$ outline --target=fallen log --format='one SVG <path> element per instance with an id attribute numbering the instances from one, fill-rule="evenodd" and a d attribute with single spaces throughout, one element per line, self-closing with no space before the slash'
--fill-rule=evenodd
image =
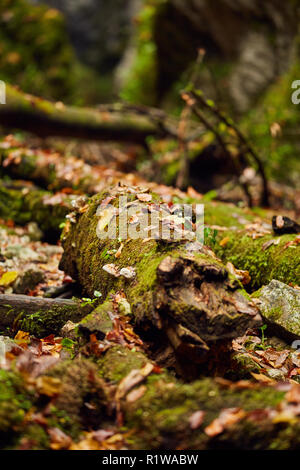
<path id="1" fill-rule="evenodd" d="M 103 165 L 90 165 L 80 158 L 72 156 L 66 156 L 55 151 L 51 152 L 28 147 L 8 136 L 8 139 L 0 143 L 0 177 L 8 176 L 13 179 L 25 179 L 35 184 L 39 187 L 52 191 L 59 191 L 68 188 L 68 192 L 81 193 L 91 195 L 96 194 L 109 185 L 117 184 L 120 180 L 128 184 L 141 184 L 150 185 L 140 175 L 131 173 L 127 174 Z"/>
<path id="2" fill-rule="evenodd" d="M 256 232 L 251 229 L 252 224 L 245 223 L 239 228 L 235 226 L 219 233 L 214 249 L 217 255 L 225 262 L 231 262 L 236 268 L 248 271 L 251 278 L 248 288 L 255 291 L 275 279 L 288 284 L 296 285 L 300 285 L 300 250 L 299 237 L 295 234 L 288 234 L 277 236 L 270 230 L 266 233 L 262 233 Z"/>
<path id="3" fill-rule="evenodd" d="M 114 239 L 100 239 L 112 217 L 105 210 L 107 198 L 117 207 L 121 195 L 127 195 L 132 204 L 142 207 L 138 198 L 146 200 L 153 199 L 157 203 L 160 199 L 154 194 L 140 194 L 138 189 L 119 186 L 90 199 L 85 212 L 78 214 L 76 220 L 66 227 L 62 240 L 64 251 L 60 267 L 80 283 L 84 292 L 91 298 L 95 290 L 101 292 L 103 301 L 115 292 L 124 291 L 132 313 L 132 321 L 139 331 L 150 337 L 160 333 L 166 338 L 166 344 L 170 344 L 177 354 L 197 363 L 203 362 L 216 342 L 229 340 L 244 333 L 247 328 L 260 325 L 261 318 L 256 308 L 248 298 L 239 282 L 225 267 L 212 251 L 203 247 L 186 249 L 186 242 L 173 242 L 143 238 L 118 241 L 119 235 Z M 101 204 L 104 212 L 99 215 L 98 209 Z M 149 203 L 148 208 L 153 208 L 153 204 Z"/>
<path id="4" fill-rule="evenodd" d="M 26 94 L 7 84 L 6 91 L 6 105 L 0 107 L 0 124 L 6 127 L 20 129 L 31 132 L 42 137 L 52 136 L 71 137 L 94 140 L 132 142 L 144 144 L 148 136 L 166 137 L 172 135 L 164 113 L 158 110 L 141 107 L 128 106 L 120 103 L 114 105 L 102 106 L 97 109 L 69 107 L 60 102 L 54 103 L 41 98 Z"/>
<path id="5" fill-rule="evenodd" d="M 253 449 L 297 449 L 300 445 L 298 434 L 300 423 L 298 416 L 288 421 L 280 418 L 286 406 L 293 414 L 293 402 L 300 386 L 290 384 L 285 392 L 274 384 L 268 387 L 244 381 L 235 383 L 222 379 L 205 378 L 185 385 L 164 371 L 157 374 L 154 370 L 146 379 L 141 376 L 146 369 L 147 359 L 142 359 L 142 353 L 135 353 L 118 345 L 107 351 L 104 357 L 98 361 L 101 376 L 110 382 L 117 383 L 117 396 L 120 401 L 119 407 L 127 428 L 136 430 L 130 437 L 130 446 L 135 449 L 195 449 L 199 450 L 210 449 Z M 136 385 L 128 379 L 136 376 L 139 371 L 141 378 Z"/>
<path id="6" fill-rule="evenodd" d="M 217 232 L 216 240 L 211 245 L 208 234 L 206 242 L 226 264 L 229 260 L 236 268 L 250 272 L 251 281 L 247 287 L 253 291 L 268 283 L 273 279 L 286 283 L 300 284 L 300 247 L 297 234 L 286 234 L 279 236 L 272 232 L 271 220 L 273 213 L 269 211 L 261 211 L 261 217 L 254 211 L 243 209 L 233 205 L 220 202 L 204 202 L 205 224 Z M 46 235 L 46 239 L 57 240 L 61 232 L 60 225 L 65 222 L 66 215 L 73 210 L 72 201 L 77 197 L 63 193 L 53 193 L 37 189 L 33 186 L 21 187 L 16 183 L 8 185 L 3 183 L 0 186 L 0 218 L 13 220 L 17 224 L 23 225 L 31 221 L 35 221 Z M 103 188 L 120 181 L 130 184 L 130 178 L 120 172 L 112 173 L 108 170 L 102 169 L 97 177 L 91 179 L 88 183 L 91 193 L 98 188 Z M 152 183 L 148 183 L 138 178 L 131 181 L 145 187 L 151 188 L 162 197 L 166 194 L 167 187 Z M 171 200 L 176 197 L 176 200 L 185 203 L 190 200 L 183 192 L 171 188 L 167 190 Z M 194 203 L 202 201 L 194 199 Z"/>
<path id="7" fill-rule="evenodd" d="M 12 335 L 18 330 L 23 330 L 39 338 L 42 338 L 50 334 L 57 334 L 63 325 L 68 321 L 78 322 L 91 311 L 91 307 L 87 305 L 83 306 L 78 302 L 68 299 L 52 299 L 13 294 L 0 294 L 0 331 L 4 334 Z"/>
<path id="8" fill-rule="evenodd" d="M 54 194 L 47 191 L 41 190 L 31 185 L 27 185 L 23 182 L 11 184 L 0 182 L 0 218 L 13 221 L 19 225 L 24 225 L 32 221 L 36 222 L 48 240 L 56 240 L 60 237 L 61 230 L 59 227 L 65 220 L 66 215 L 71 211 L 72 207 L 71 203 L 74 197 L 61 193 Z"/>
<path id="9" fill-rule="evenodd" d="M 154 366 L 144 354 L 119 345 L 113 345 L 99 358 L 93 357 L 62 361 L 31 379 L 29 388 L 25 377 L 17 371 L 4 371 L 0 378 L 0 390 L 10 391 L 10 399 L 5 392 L 0 397 L 0 431 L 3 445 L 7 448 L 52 449 L 111 449 L 114 441 L 109 441 L 109 436 L 119 437 L 123 449 L 192 450 L 234 449 L 238 450 L 299 449 L 300 445 L 299 431 L 300 425 L 298 413 L 299 384 L 286 384 L 283 388 L 274 383 L 269 386 L 243 381 L 234 383 L 227 380 L 206 378 L 187 384 L 183 383 L 167 372 Z M 112 431 L 99 439 L 99 423 Z M 58 427 L 62 431 L 57 442 L 52 429 Z M 36 410 L 32 416 L 27 412 L 28 408 Z"/>

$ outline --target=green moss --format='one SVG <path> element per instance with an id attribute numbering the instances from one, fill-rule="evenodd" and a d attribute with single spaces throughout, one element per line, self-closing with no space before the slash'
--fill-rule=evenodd
<path id="1" fill-rule="evenodd" d="M 103 303 L 93 310 L 90 314 L 83 318 L 83 319 L 78 326 L 78 333 L 88 337 L 91 333 L 95 333 L 99 339 L 104 339 L 106 334 L 113 329 L 113 322 L 111 318 L 110 312 L 113 312 L 113 307 L 112 302 L 108 300 Z"/>
<path id="2" fill-rule="evenodd" d="M 138 430 L 133 441 L 133 446 L 139 448 L 176 448 L 176 447 L 192 449 L 210 448 L 210 439 L 203 431 L 219 414 L 221 410 L 225 408 L 240 407 L 247 411 L 270 407 L 276 407 L 285 394 L 270 388 L 261 388 L 257 390 L 245 390 L 235 391 L 220 388 L 210 379 L 204 379 L 188 384 L 175 383 L 171 387 L 165 377 L 153 375 L 147 381 L 147 391 L 140 399 L 133 403 L 126 405 L 126 415 L 129 427 L 133 427 Z M 205 410 L 204 420 L 202 425 L 196 431 L 190 431 L 189 418 L 194 411 Z M 249 422 L 245 422 L 238 435 L 240 439 L 250 440 L 246 431 Z M 251 433 L 257 436 L 261 431 L 260 426 L 254 426 Z M 259 443 L 260 448 L 264 448 L 265 440 Z M 221 440 L 225 437 L 221 435 Z M 227 449 L 231 447 L 229 443 Z M 231 441 L 235 438 L 230 437 Z"/>
<path id="3" fill-rule="evenodd" d="M 27 92 L 33 91 L 55 99 L 71 98 L 75 85 L 72 75 L 72 71 L 76 62 L 75 56 L 69 43 L 63 17 L 57 10 L 49 9 L 45 6 L 32 5 L 24 0 L 2 0 L 0 8 L 0 33 L 1 53 L 0 66 L 2 79 L 19 85 Z"/>
<path id="4" fill-rule="evenodd" d="M 18 328 L 40 338 L 46 337 L 50 334 L 58 334 L 60 330 L 66 322 L 70 320 L 76 323 L 86 316 L 91 309 L 90 305 L 84 307 L 78 304 L 78 308 L 74 308 L 74 306 L 54 306 L 46 310 L 44 309 L 31 314 L 24 312 L 18 315 L 17 319 L 14 323 L 18 325 Z"/>
<path id="5" fill-rule="evenodd" d="M 272 85 L 254 108 L 252 108 L 242 120 L 241 124 L 242 128 L 248 135 L 259 151 L 260 156 L 263 160 L 267 170 L 268 175 L 279 181 L 298 187 L 300 166 L 298 157 L 299 151 L 299 145 L 297 135 L 297 130 L 299 126 L 300 115 L 298 106 L 292 103 L 291 98 L 294 90 L 291 87 L 294 80 L 298 80 L 300 75 L 300 63 L 298 59 L 290 68 L 285 75 L 281 77 Z M 270 128 L 273 123 L 278 123 L 281 127 L 281 134 L 274 138 L 271 134 Z"/>
<path id="6" fill-rule="evenodd" d="M 276 321 L 280 319 L 283 313 L 282 308 L 280 307 L 273 307 L 272 309 L 268 311 L 268 319 L 270 319 L 272 321 Z"/>
<path id="7" fill-rule="evenodd" d="M 141 369 L 145 365 L 147 360 L 145 356 L 141 353 L 119 346 L 113 346 L 107 351 L 103 357 L 98 360 L 98 371 L 100 376 L 104 378 L 108 381 L 116 383 L 118 382 L 128 375 L 131 370 L 136 369 Z"/>
<path id="8" fill-rule="evenodd" d="M 53 422 L 49 421 L 50 424 L 57 425 L 65 432 L 73 438 L 77 437 L 82 429 L 88 429 L 101 421 L 106 412 L 106 401 L 107 399 L 105 385 L 98 375 L 97 368 L 95 364 L 90 360 L 86 359 L 76 358 L 77 359 L 64 361 L 47 371 L 46 375 L 60 379 L 61 383 L 60 393 L 53 402 L 52 415 Z"/>
<path id="9" fill-rule="evenodd" d="M 37 424 L 32 423 L 27 426 L 24 431 L 21 435 L 16 446 L 16 450 L 22 443 L 26 444 L 27 442 L 30 447 L 30 450 L 49 450 L 50 446 L 50 440 L 49 436 L 46 431 L 43 427 Z"/>
<path id="10" fill-rule="evenodd" d="M 249 354 L 243 353 L 238 353 L 233 355 L 232 359 L 233 363 L 233 371 L 230 372 L 235 375 L 234 376 L 234 377 L 240 379 L 251 378 L 251 372 L 257 373 L 261 372 L 262 367 L 249 356 Z"/>
<path id="11" fill-rule="evenodd" d="M 24 418 L 26 414 L 32 406 L 32 402 L 34 401 L 34 394 L 26 389 L 21 376 L 17 373 L 1 369 L 0 372 L 0 428 L 1 448 L 6 447 L 12 443 L 16 437 L 18 429 L 22 427 Z"/>
<path id="12" fill-rule="evenodd" d="M 51 237 L 58 239 L 61 231 L 59 227 L 62 222 L 64 222 L 66 216 L 70 210 L 71 206 L 69 197 L 62 196 L 62 204 L 44 204 L 44 198 L 49 197 L 52 193 L 36 189 L 23 192 L 16 184 L 15 188 L 7 188 L 3 185 L 0 185 L 0 217 L 6 220 L 12 220 L 19 225 L 24 225 L 30 222 L 35 221 L 43 232 L 50 234 Z"/>
<path id="13" fill-rule="evenodd" d="M 254 218 L 254 214 L 249 210 L 240 208 L 234 205 L 222 203 L 223 202 L 207 202 L 203 200 L 204 206 L 205 224 L 210 225 L 216 225 L 229 228 L 231 227 L 235 227 L 239 228 L 244 226 L 245 223 L 250 223 Z"/>
<path id="14" fill-rule="evenodd" d="M 142 8 L 136 20 L 137 25 L 135 41 L 137 50 L 135 60 L 126 77 L 121 94 L 122 98 L 128 101 L 136 103 L 142 103 L 146 105 L 152 105 L 156 101 L 157 59 L 157 50 L 153 34 L 153 30 L 156 18 L 169 0 L 144 0 Z"/>
<path id="15" fill-rule="evenodd" d="M 230 261 L 236 268 L 249 271 L 251 278 L 251 283 L 248 287 L 254 290 L 258 289 L 265 284 L 268 284 L 273 278 L 288 284 L 291 282 L 297 284 L 300 282 L 299 245 L 294 248 L 284 248 L 288 242 L 295 240 L 296 235 L 284 235 L 280 237 L 280 241 L 278 245 L 273 245 L 266 249 L 263 249 L 263 245 L 275 237 L 271 235 L 267 235 L 254 240 L 243 231 L 230 231 L 222 233 L 222 237 L 229 237 L 228 243 L 222 247 L 217 243 L 215 247 L 216 254 L 226 261 Z"/>

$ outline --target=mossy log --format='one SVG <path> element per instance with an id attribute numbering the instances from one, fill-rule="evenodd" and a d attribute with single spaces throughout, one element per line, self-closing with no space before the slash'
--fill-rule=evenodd
<path id="1" fill-rule="evenodd" d="M 83 213 L 78 213 L 76 223 L 69 223 L 62 238 L 64 252 L 60 267 L 78 281 L 87 295 L 92 298 L 95 289 L 101 292 L 103 301 L 110 298 L 110 294 L 123 290 L 130 305 L 132 320 L 136 327 L 151 339 L 153 332 L 157 335 L 161 332 L 179 355 L 183 355 L 196 363 L 204 360 L 212 345 L 219 341 L 227 341 L 244 333 L 247 328 L 260 325 L 261 318 L 255 306 L 251 303 L 238 280 L 224 266 L 211 250 L 202 247 L 195 251 L 186 250 L 186 242 L 173 242 L 151 239 L 130 239 L 121 243 L 118 239 L 100 239 L 109 220 L 103 221 L 103 213 L 99 215 L 98 208 L 107 197 L 116 199 L 111 203 L 118 207 L 119 195 L 127 195 L 131 205 L 143 206 L 137 197 L 139 192 L 127 187 L 115 187 L 90 199 L 87 210 Z M 160 198 L 152 193 L 152 201 L 159 202 Z M 130 276 L 126 276 L 129 270 Z"/>
<path id="2" fill-rule="evenodd" d="M 51 299 L 20 295 L 1 294 L 0 297 L 0 331 L 5 334 L 12 334 L 20 329 L 38 337 L 42 338 L 50 334 L 58 334 L 62 326 L 68 321 L 77 322 L 87 315 L 91 308 L 89 305 L 83 306 L 78 302 L 67 299 Z"/>
<path id="3" fill-rule="evenodd" d="M 72 197 L 68 195 L 61 193 L 54 195 L 52 193 L 38 189 L 31 185 L 25 185 L 21 183 L 7 184 L 0 182 L 0 218 L 7 220 L 12 220 L 19 225 L 24 225 L 33 221 L 37 223 L 39 227 L 48 239 L 58 239 L 61 231 L 59 227 L 65 220 L 66 215 L 71 211 L 71 205 Z"/>
<path id="4" fill-rule="evenodd" d="M 300 386 L 290 384 L 284 388 L 239 382 L 235 384 L 227 380 L 206 378 L 187 384 L 182 383 L 167 372 L 155 368 L 144 354 L 116 344 L 99 358 L 66 360 L 41 373 L 28 385 L 25 378 L 18 372 L 0 371 L 0 431 L 2 446 L 8 449 L 21 448 L 26 444 L 35 449 L 48 449 L 52 446 L 50 428 L 57 427 L 74 440 L 65 439 L 65 449 L 77 447 L 73 443 L 81 440 L 82 432 L 101 429 L 110 429 L 114 432 L 123 435 L 123 446 L 128 449 L 174 450 L 179 449 L 275 450 L 300 449 L 300 424 L 295 401 Z M 51 394 L 46 390 L 42 401 L 34 386 L 43 394 L 43 388 L 38 388 L 39 384 L 48 384 L 50 379 L 56 390 Z M 28 410 L 34 408 L 38 420 L 24 419 Z"/>
<path id="5" fill-rule="evenodd" d="M 60 191 L 73 192 L 77 194 L 85 194 L 92 195 L 97 193 L 109 184 L 117 184 L 120 180 L 131 185 L 133 181 L 149 185 L 140 175 L 129 173 L 129 174 L 116 170 L 112 170 L 109 166 L 99 165 L 91 165 L 78 157 L 61 154 L 55 151 L 51 152 L 39 149 L 32 148 L 15 140 L 6 146 L 7 142 L 3 141 L 3 148 L 1 148 L 2 141 L 0 144 L 0 178 L 8 177 L 14 180 L 24 180 L 29 181 L 35 184 L 39 187 L 51 191 Z"/>
<path id="6" fill-rule="evenodd" d="M 255 239 L 252 238 L 251 229 L 243 227 L 239 229 L 235 227 L 221 233 L 217 238 L 217 242 L 214 248 L 218 256 L 227 262 L 231 262 L 236 268 L 248 271 L 251 277 L 250 283 L 248 287 L 255 290 L 267 284 L 274 279 L 278 280 L 287 284 L 300 285 L 300 246 L 297 242 L 298 235 L 294 234 L 287 234 L 278 236 L 271 232 Z"/>
<path id="7" fill-rule="evenodd" d="M 126 428 L 136 430 L 130 437 L 130 445 L 136 449 L 231 449 L 256 450 L 277 449 L 298 449 L 300 445 L 299 433 L 300 423 L 298 418 L 288 421 L 279 418 L 285 404 L 290 404 L 293 400 L 291 394 L 280 391 L 279 387 L 265 387 L 258 384 L 252 386 L 243 382 L 235 384 L 225 380 L 205 378 L 185 385 L 166 372 L 158 373 L 153 372 L 145 381 L 141 381 L 135 388 L 138 399 L 134 399 L 133 387 L 121 396 L 121 407 Z M 148 362 L 146 357 L 116 345 L 108 350 L 98 364 L 102 378 L 118 384 L 118 389 L 122 391 L 123 379 L 135 370 L 141 369 Z M 232 422 L 220 429 L 211 425 L 224 409 L 232 413 Z"/>
<path id="8" fill-rule="evenodd" d="M 7 84 L 6 91 L 6 105 L 0 107 L 0 124 L 6 127 L 26 130 L 42 137 L 50 136 L 73 137 L 94 140 L 132 142 L 144 144 L 148 136 L 164 137 L 171 133 L 166 122 L 164 112 L 152 109 L 132 107 L 121 104 L 102 106 L 96 109 L 65 106 L 62 102 L 55 103 L 26 94 Z"/>
<path id="9" fill-rule="evenodd" d="M 273 233 L 272 224 L 273 211 L 259 208 L 241 208 L 233 204 L 215 201 L 207 202 L 203 200 L 206 225 L 216 231 L 216 235 L 212 241 L 208 237 L 207 242 L 224 263 L 230 262 L 238 269 L 248 271 L 252 279 L 247 286 L 247 290 L 256 290 L 267 284 L 273 279 L 289 284 L 300 285 L 300 245 L 297 240 L 299 236 L 295 233 L 280 235 Z"/>

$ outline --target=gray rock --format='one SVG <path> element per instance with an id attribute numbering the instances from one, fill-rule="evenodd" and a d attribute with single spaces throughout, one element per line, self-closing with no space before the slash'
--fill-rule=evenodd
<path id="1" fill-rule="evenodd" d="M 259 307 L 262 317 L 270 326 L 277 330 L 277 334 L 286 337 L 300 337 L 300 291 L 289 286 L 277 280 L 272 280 L 269 284 L 256 293 L 255 295 L 259 300 Z"/>

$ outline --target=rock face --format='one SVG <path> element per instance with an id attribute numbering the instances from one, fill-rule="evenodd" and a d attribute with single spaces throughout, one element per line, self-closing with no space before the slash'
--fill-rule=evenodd
<path id="1" fill-rule="evenodd" d="M 199 85 L 213 100 L 225 96 L 238 112 L 247 111 L 255 99 L 279 76 L 287 70 L 295 53 L 297 29 L 297 7 L 294 1 L 266 0 L 262 2 L 255 0 L 218 0 L 213 2 L 209 0 L 160 0 L 154 8 L 153 2 L 145 0 L 144 15 L 140 15 L 137 38 L 137 62 L 143 60 L 145 49 L 140 45 L 143 41 L 146 22 L 146 13 L 155 8 L 155 18 L 150 22 L 148 35 L 156 52 L 157 79 L 156 90 L 157 101 L 164 97 L 174 83 L 180 80 L 187 81 L 188 77 L 181 76 L 195 60 L 198 48 L 204 48 L 206 52 L 205 64 L 199 75 Z M 147 74 L 140 78 L 141 87 L 147 83 Z"/>
<path id="2" fill-rule="evenodd" d="M 294 42 L 297 31 L 297 19 L 295 2 L 289 1 L 283 2 L 279 0 L 266 0 L 262 3 L 258 0 L 220 0 L 213 2 L 206 0 L 172 0 L 172 4 L 192 23 L 198 32 L 200 42 L 202 37 L 206 37 L 208 46 L 207 51 L 209 55 L 213 53 L 222 56 L 225 60 L 234 63 L 228 80 L 229 94 L 239 111 L 247 110 L 250 106 L 252 101 L 279 75 L 285 72 L 290 63 L 294 50 Z"/>
<path id="3" fill-rule="evenodd" d="M 130 33 L 131 28 L 130 26 L 136 0 L 113 0 L 115 1 L 99 0 L 32 0 L 35 3 L 47 3 L 50 7 L 54 7 L 63 12 L 66 18 L 68 29 L 71 39 L 79 58 L 82 62 L 94 67 L 103 73 L 109 72 L 118 64 L 125 50 Z"/>
<path id="4" fill-rule="evenodd" d="M 272 280 L 267 286 L 261 289 L 257 295 L 260 301 L 260 306 L 261 313 L 265 321 L 269 324 L 285 337 L 300 337 L 300 291 L 276 280 Z"/>

